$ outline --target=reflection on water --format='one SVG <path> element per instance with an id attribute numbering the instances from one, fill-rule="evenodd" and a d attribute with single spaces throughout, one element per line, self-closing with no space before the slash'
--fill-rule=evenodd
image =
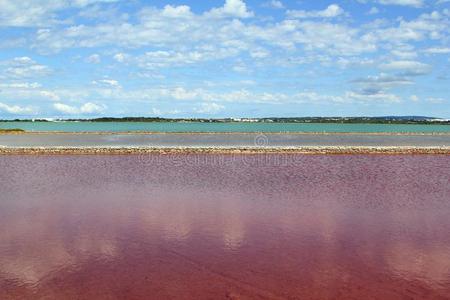
<path id="1" fill-rule="evenodd" d="M 0 156 L 0 299 L 303 299 L 446 299 L 450 292 L 450 156 L 318 156 L 286 155 L 253 156 L 131 155 L 127 156 Z"/>

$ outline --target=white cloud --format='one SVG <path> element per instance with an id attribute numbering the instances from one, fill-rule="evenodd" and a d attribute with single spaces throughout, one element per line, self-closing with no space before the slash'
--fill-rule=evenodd
<path id="1" fill-rule="evenodd" d="M 424 1 L 422 0 L 380 0 L 378 1 L 380 4 L 387 5 L 395 5 L 404 6 L 421 7 L 424 5 Z"/>
<path id="2" fill-rule="evenodd" d="M 401 60 L 403 61 L 393 61 L 380 65 L 380 68 L 387 71 L 394 71 L 404 76 L 415 76 L 424 75 L 430 73 L 433 66 L 416 61 Z"/>
<path id="3" fill-rule="evenodd" d="M 432 47 L 434 48 L 429 48 L 424 50 L 425 53 L 430 54 L 449 54 L 450 52 L 450 48 L 444 47 Z"/>
<path id="4" fill-rule="evenodd" d="M 395 49 L 391 51 L 391 53 L 401 59 L 408 60 L 415 59 L 419 56 L 418 55 L 414 50 L 406 49 Z"/>
<path id="5" fill-rule="evenodd" d="M 295 10 L 291 10 L 287 11 L 287 16 L 291 18 L 333 18 L 341 15 L 345 13 L 345 12 L 339 5 L 335 4 L 331 4 L 325 9 L 321 11 L 313 11 Z"/>
<path id="6" fill-rule="evenodd" d="M 165 16 L 169 12 L 165 9 L 147 8 L 141 10 L 136 23 L 121 22 L 92 25 L 82 25 L 67 27 L 62 29 L 50 28 L 38 30 L 33 46 L 39 51 L 45 54 L 58 52 L 67 48 L 88 48 L 114 46 L 133 49 L 151 47 L 152 51 L 148 51 L 146 66 L 155 67 L 189 64 L 211 60 L 217 60 L 247 53 L 254 53 L 258 49 L 265 49 L 265 57 L 269 57 L 274 47 L 286 51 L 301 50 L 302 46 L 309 51 L 325 51 L 335 54 L 348 56 L 376 50 L 378 37 L 364 36 L 362 31 L 342 24 L 317 21 L 283 20 L 279 22 L 265 25 L 247 24 L 240 20 L 227 18 L 211 18 L 211 13 L 201 14 L 194 14 L 181 18 L 176 18 Z M 331 5 L 326 10 L 317 12 L 307 12 L 312 16 L 320 15 L 325 18 L 335 16 L 343 13 L 341 8 L 335 5 Z M 121 52 L 114 55 L 114 59 L 119 62 L 129 62 L 129 58 Z M 189 11 L 185 9 L 178 9 L 171 7 L 176 13 Z M 256 60 L 260 57 L 251 56 Z M 180 40 L 180 36 L 187 37 Z"/>
<path id="7" fill-rule="evenodd" d="M 162 68 L 170 66 L 178 66 L 195 64 L 207 61 L 218 60 L 236 56 L 241 53 L 239 50 L 232 47 L 222 48 L 218 49 L 213 46 L 207 46 L 194 50 L 181 52 L 173 51 L 157 51 L 147 52 L 143 55 L 137 57 L 134 61 L 136 64 L 145 69 L 153 69 Z"/>
<path id="8" fill-rule="evenodd" d="M 69 0 L 69 4 L 71 2 L 72 6 L 79 7 L 84 7 L 92 4 L 105 3 L 112 3 L 120 1 L 121 0 L 74 0 L 70 1 Z"/>
<path id="9" fill-rule="evenodd" d="M 158 116 L 162 115 L 162 111 L 161 110 L 156 108 L 152 108 L 152 114 Z"/>
<path id="10" fill-rule="evenodd" d="M 152 114 L 159 117 L 165 115 L 176 115 L 181 113 L 181 111 L 176 109 L 174 110 L 166 110 L 164 111 L 160 109 L 156 108 L 152 108 L 151 111 Z"/>
<path id="11" fill-rule="evenodd" d="M 90 55 L 90 56 L 86 58 L 86 62 L 94 64 L 99 64 L 101 62 L 101 58 L 99 54 L 94 54 Z"/>
<path id="12" fill-rule="evenodd" d="M 368 14 L 370 15 L 374 15 L 379 13 L 380 12 L 378 8 L 377 7 L 373 7 L 369 10 Z"/>
<path id="13" fill-rule="evenodd" d="M 79 109 L 73 106 L 71 106 L 61 103 L 55 103 L 53 106 L 56 110 L 65 114 L 75 114 L 79 113 Z"/>
<path id="14" fill-rule="evenodd" d="M 165 114 L 163 102 L 179 101 L 192 112 L 201 103 L 225 104 L 229 108 L 228 103 L 262 104 L 319 103 L 347 103 L 394 102 L 402 100 L 389 92 L 406 86 L 409 93 L 412 89 L 425 90 L 425 83 L 412 76 L 429 74 L 438 62 L 448 63 L 447 57 L 430 57 L 424 54 L 449 54 L 448 43 L 450 23 L 448 10 L 422 13 L 404 7 L 397 10 L 414 13 L 396 13 L 397 18 L 390 18 L 390 14 L 362 19 L 370 8 L 376 6 L 383 12 L 388 10 L 377 0 L 370 0 L 362 12 L 346 11 L 338 3 L 316 10 L 297 10 L 286 13 L 272 11 L 273 16 L 259 15 L 255 18 L 250 6 L 264 4 L 281 9 L 282 1 L 259 2 L 223 0 L 224 5 L 202 13 L 185 5 L 167 5 L 162 8 L 139 4 L 121 12 L 122 6 L 109 6 L 116 18 L 87 19 L 80 16 L 78 8 L 88 6 L 94 1 L 81 1 L 70 6 L 74 15 L 61 23 L 54 8 L 47 14 L 50 20 L 40 24 L 50 24 L 35 30 L 15 30 L 22 32 L 30 48 L 16 53 L 30 53 L 51 54 L 61 52 L 57 60 L 45 59 L 52 65 L 59 64 L 57 70 L 62 79 L 41 80 L 54 88 L 32 85 L 36 78 L 49 75 L 54 72 L 33 54 L 0 62 L 1 99 L 14 99 L 43 101 L 44 105 L 51 106 L 56 102 L 63 105 L 62 109 L 82 114 L 81 102 L 106 103 L 110 100 L 123 104 L 144 102 L 150 107 L 160 107 Z M 312 87 L 313 83 L 318 86 L 329 79 L 332 75 L 340 92 L 326 93 L 326 83 L 323 91 L 293 91 L 294 86 Z M 87 75 L 91 84 L 81 88 L 69 81 L 77 75 Z M 129 76 L 133 83 L 124 87 L 116 80 L 108 78 L 114 76 Z M 349 83 L 345 78 L 353 78 L 356 74 L 380 74 Z M 239 80 L 253 79 L 258 90 L 252 91 L 250 85 L 238 84 Z M 79 65 L 87 62 L 104 64 L 93 66 Z M 215 85 L 201 85 L 207 79 Z M 109 8 L 102 4 L 89 7 Z M 74 62 L 69 59 L 76 56 L 80 59 Z M 222 84 L 222 79 L 228 80 L 228 85 Z M 441 83 L 428 81 L 437 87 Z M 383 1 L 392 4 L 399 1 Z M 271 11 L 261 10 L 265 14 Z"/>
<path id="15" fill-rule="evenodd" d="M 198 113 L 205 114 L 216 114 L 225 109 L 225 106 L 215 103 L 202 103 L 199 108 L 196 108 L 196 112 Z"/>
<path id="16" fill-rule="evenodd" d="M 413 84 L 413 81 L 407 77 L 395 76 L 383 73 L 378 76 L 370 76 L 363 78 L 359 78 L 351 81 L 356 84 L 360 87 L 359 93 L 365 95 L 376 95 L 382 93 L 386 93 L 387 90 L 400 86 L 411 85 Z"/>
<path id="17" fill-rule="evenodd" d="M 101 79 L 99 80 L 93 81 L 92 84 L 97 85 L 116 88 L 121 88 L 121 87 L 120 83 L 116 80 L 112 79 Z"/>
<path id="18" fill-rule="evenodd" d="M 113 56 L 113 59 L 120 63 L 124 63 L 129 57 L 130 56 L 124 53 L 118 53 Z"/>
<path id="19" fill-rule="evenodd" d="M 242 0 L 226 0 L 224 6 L 219 8 L 214 8 L 207 13 L 208 16 L 217 17 L 229 17 L 246 18 L 253 17 L 254 13 L 248 10 L 246 3 Z"/>
<path id="20" fill-rule="evenodd" d="M 411 101 L 416 102 L 418 102 L 420 100 L 418 96 L 417 95 L 413 95 L 410 97 Z"/>
<path id="21" fill-rule="evenodd" d="M 190 7 L 185 5 L 177 6 L 166 5 L 163 10 L 161 14 L 165 17 L 174 18 L 189 18 L 193 16 Z"/>
<path id="22" fill-rule="evenodd" d="M 60 101 L 61 99 L 60 92 L 65 98 L 67 95 L 58 90 L 59 91 L 55 91 L 44 88 L 40 83 L 34 82 L 10 82 L 8 83 L 0 83 L 0 92 L 1 98 L 7 99 L 22 100 L 27 101 L 31 100 L 38 101 Z"/>
<path id="23" fill-rule="evenodd" d="M 84 114 L 87 114 L 100 113 L 104 111 L 105 107 L 92 103 L 88 102 L 88 103 L 83 104 L 80 109 L 80 112 Z"/>
<path id="24" fill-rule="evenodd" d="M 47 66 L 39 64 L 33 60 L 29 57 L 23 56 L 25 57 L 17 57 L 10 60 L 0 62 L 0 78 L 9 79 L 14 79 L 29 78 L 46 76 L 51 73 L 51 69 Z"/>
<path id="25" fill-rule="evenodd" d="M 375 103 L 379 102 L 390 103 L 397 103 L 401 102 L 401 98 L 396 95 L 382 92 L 372 94 L 368 94 L 353 92 L 346 92 L 344 98 L 351 102 L 366 103 Z"/>
<path id="26" fill-rule="evenodd" d="M 441 104 L 446 102 L 447 101 L 443 98 L 433 97 L 429 97 L 425 99 L 425 101 L 433 104 Z"/>
<path id="27" fill-rule="evenodd" d="M 91 103 L 89 102 L 84 104 L 80 107 L 72 106 L 62 103 L 57 103 L 53 104 L 54 109 L 61 113 L 70 115 L 87 114 L 91 114 L 100 113 L 104 111 L 106 107 Z"/>
<path id="28" fill-rule="evenodd" d="M 10 83 L 0 83 L 0 88 L 15 89 L 36 89 L 41 87 L 41 84 L 35 82 L 31 83 L 25 82 L 14 82 Z"/>
<path id="29" fill-rule="evenodd" d="M 51 91 L 43 90 L 44 91 L 40 91 L 41 96 L 42 96 L 47 99 L 49 99 L 53 101 L 60 101 L 60 97 L 56 93 Z"/>
<path id="30" fill-rule="evenodd" d="M 390 5 L 409 6 L 419 8 L 419 7 L 423 7 L 425 3 L 425 0 L 357 0 L 358 2 L 363 3 L 371 2 L 375 2 L 379 4 L 386 5 Z M 446 1 L 448 0 L 444 0 L 442 1 Z"/>
<path id="31" fill-rule="evenodd" d="M 25 65 L 34 63 L 34 62 L 31 58 L 27 57 L 17 57 L 12 60 L 13 62 L 18 64 L 21 65 Z"/>
<path id="32" fill-rule="evenodd" d="M 176 100 L 192 100 L 201 99 L 205 97 L 205 91 L 201 89 L 188 90 L 182 87 L 175 87 L 177 88 L 167 89 L 161 89 L 159 90 L 159 94 L 164 97 L 168 97 L 167 96 Z"/>
<path id="33" fill-rule="evenodd" d="M 175 88 L 157 88 L 127 91 L 123 90 L 115 91 L 100 90 L 98 95 L 109 101 L 113 100 L 122 101 L 131 101 L 158 103 L 173 100 L 181 102 L 190 102 L 213 103 L 223 105 L 226 103 L 269 104 L 277 105 L 286 104 L 309 104 L 318 103 L 322 104 L 339 103 L 359 103 L 382 102 L 400 102 L 399 97 L 382 90 L 375 93 L 353 92 L 347 92 L 340 95 L 330 95 L 318 93 L 314 91 L 304 91 L 293 93 L 258 92 L 245 89 L 238 89 L 220 92 L 199 88 L 189 89 L 181 87 Z"/>
<path id="34" fill-rule="evenodd" d="M 61 21 L 57 19 L 56 12 L 64 9 L 73 8 L 80 8 L 97 3 L 102 3 L 115 2 L 118 0 L 50 0 L 52 1 L 44 0 L 23 0 L 19 1 L 11 0 L 0 0 L 0 26 L 23 27 L 35 27 L 46 26 L 54 24 L 61 23 Z"/>
<path id="35" fill-rule="evenodd" d="M 364 37 L 365 40 L 380 44 L 385 43 L 386 45 L 391 47 L 396 46 L 403 46 L 408 45 L 405 43 L 418 42 L 429 40 L 439 40 L 448 35 L 449 22 L 448 18 L 445 18 L 440 12 L 434 12 L 427 14 L 421 14 L 418 18 L 408 21 L 399 17 L 397 26 L 393 26 L 391 22 L 383 23 L 374 23 L 372 28 L 368 31 Z"/>
<path id="36" fill-rule="evenodd" d="M 261 6 L 265 7 L 277 9 L 281 9 L 285 8 L 284 3 L 278 0 L 272 0 L 267 2 L 266 2 Z"/>
<path id="37" fill-rule="evenodd" d="M 179 109 L 188 105 L 194 107 L 191 113 L 214 114 L 225 110 L 228 103 L 235 105 L 240 103 L 256 105 L 260 104 L 279 105 L 302 104 L 359 104 L 382 103 L 400 102 L 401 98 L 386 91 L 391 87 L 409 84 L 409 81 L 385 75 L 379 77 L 367 78 L 367 85 L 372 84 L 382 88 L 371 90 L 365 87 L 359 91 L 346 92 L 335 95 L 310 91 L 300 91 L 291 93 L 275 92 L 260 92 L 247 89 L 232 88 L 224 91 L 211 90 L 200 88 L 194 88 L 190 89 L 182 87 L 173 88 L 165 87 L 127 90 L 104 87 L 88 88 L 82 90 L 74 89 L 58 89 L 50 91 L 38 87 L 23 91 L 15 89 L 11 90 L 13 95 L 18 94 L 16 99 L 22 98 L 27 99 L 31 97 L 49 101 L 58 101 L 50 105 L 56 110 L 64 115 L 78 115 L 101 114 L 108 108 L 103 103 L 114 101 L 132 107 L 137 105 L 141 106 L 147 104 L 155 107 L 171 103 L 172 110 L 158 110 L 162 114 L 167 115 L 180 113 Z M 77 103 L 78 99 L 88 99 L 95 99 L 95 103 L 89 102 L 79 105 L 63 103 L 61 99 Z M 14 111 L 31 112 L 35 110 L 27 107 L 11 107 L 7 110 Z M 51 95 L 56 95 L 56 99 L 51 99 Z M 159 114 L 157 110 L 153 113 Z"/>
<path id="38" fill-rule="evenodd" d="M 0 102 L 0 110 L 6 112 L 10 114 L 23 115 L 28 115 L 37 113 L 37 109 L 33 107 L 29 106 L 24 107 L 16 105 L 10 105 Z"/>
<path id="39" fill-rule="evenodd" d="M 11 38 L 7 38 L 5 37 L 0 40 L 0 49 L 17 48 L 26 46 L 27 42 L 27 39 L 23 37 L 19 37 L 15 38 L 16 37 Z"/>

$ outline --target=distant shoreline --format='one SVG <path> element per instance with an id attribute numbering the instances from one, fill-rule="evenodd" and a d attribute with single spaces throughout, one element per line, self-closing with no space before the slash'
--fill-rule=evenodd
<path id="1" fill-rule="evenodd" d="M 0 122 L 20 122 L 24 123 L 35 122 L 68 122 L 101 123 L 236 123 L 240 124 L 253 123 L 265 123 L 270 124 L 274 123 L 283 124 L 365 124 L 420 125 L 450 125 L 450 120 L 441 118 L 418 116 L 387 116 L 385 117 L 294 117 L 250 118 L 177 118 L 177 119 L 153 117 L 125 117 L 121 118 L 109 117 L 86 119 L 45 119 L 43 118 L 29 119 L 0 120 Z"/>

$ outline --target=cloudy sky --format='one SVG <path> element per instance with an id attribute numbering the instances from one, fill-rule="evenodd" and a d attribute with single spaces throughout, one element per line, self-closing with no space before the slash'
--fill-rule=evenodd
<path id="1" fill-rule="evenodd" d="M 181 0 L 0 0 L 0 118 L 128 116 L 201 117 L 322 116 L 338 116 L 423 115 L 450 118 L 450 0 L 337 0 L 333 1 L 309 0 L 213 0 L 205 1 Z"/>

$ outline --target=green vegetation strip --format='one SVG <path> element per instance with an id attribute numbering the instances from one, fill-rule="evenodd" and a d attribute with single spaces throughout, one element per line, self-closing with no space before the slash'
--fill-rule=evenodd
<path id="1" fill-rule="evenodd" d="M 0 134 L 3 133 L 23 133 L 26 131 L 22 129 L 0 129 Z"/>

